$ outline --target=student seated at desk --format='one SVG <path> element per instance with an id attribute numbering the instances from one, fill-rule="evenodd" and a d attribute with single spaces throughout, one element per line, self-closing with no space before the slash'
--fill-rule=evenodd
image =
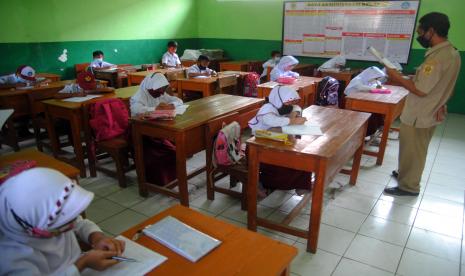
<path id="1" fill-rule="evenodd" d="M 175 41 L 169 41 L 167 45 L 167 51 L 162 57 L 162 63 L 163 67 L 168 68 L 181 68 L 181 62 L 177 54 L 176 53 L 178 45 L 179 44 Z"/>
<path id="2" fill-rule="evenodd" d="M 41 81 L 45 81 L 45 79 L 41 80 L 37 79 L 36 76 L 35 70 L 30 66 L 24 65 L 18 67 L 15 73 L 7 75 L 1 76 L 0 77 L 0 88 L 22 86 L 30 85 L 31 84 L 35 84 Z"/>
<path id="3" fill-rule="evenodd" d="M 275 50 L 271 52 L 271 58 L 264 63 L 262 65 L 264 70 L 263 71 L 260 77 L 261 78 L 263 78 L 267 76 L 268 68 L 274 68 L 279 62 L 281 58 L 281 52 Z"/>
<path id="4" fill-rule="evenodd" d="M 277 81 L 279 77 L 294 77 L 296 78 L 300 76 L 297 72 L 293 72 L 292 70 L 299 62 L 297 59 L 292 56 L 283 56 L 280 60 L 279 62 L 273 69 L 270 73 L 270 81 Z"/>
<path id="5" fill-rule="evenodd" d="M 208 68 L 210 61 L 209 57 L 204 55 L 200 55 L 198 58 L 197 62 L 198 63 L 191 66 L 187 69 L 188 76 L 189 78 L 193 78 L 201 76 L 215 76 L 218 74 L 213 70 L 209 68 Z"/>
<path id="6" fill-rule="evenodd" d="M 281 132 L 281 127 L 288 125 L 301 125 L 306 122 L 306 118 L 300 116 L 301 112 L 301 108 L 296 105 L 300 100 L 299 94 L 293 89 L 287 86 L 276 86 L 271 92 L 266 104 L 261 107 L 256 116 L 249 121 L 249 126 L 252 130 L 252 135 L 258 130 L 267 130 Z M 287 190 L 296 189 L 296 193 L 300 195 L 307 192 L 311 189 L 311 173 L 296 170 L 267 164 L 260 164 L 260 183 L 267 189 L 276 189 Z M 259 191 L 260 195 L 263 191 Z"/>
<path id="7" fill-rule="evenodd" d="M 157 139 L 147 138 L 143 140 L 144 146 L 144 162 L 146 170 L 146 178 L 148 182 L 163 186 L 176 179 L 176 147 L 172 142 L 166 139 Z M 163 74 L 155 73 L 145 77 L 141 84 L 139 89 L 135 95 L 131 97 L 130 101 L 131 115 L 136 116 L 144 115 L 146 113 L 152 112 L 156 109 L 173 109 L 177 106 L 182 105 L 183 101 L 177 97 L 171 96 L 166 92 L 169 87 L 169 83 Z"/>
<path id="8" fill-rule="evenodd" d="M 76 80 L 76 83 L 68 84 L 53 97 L 60 99 L 64 98 L 77 97 L 83 97 L 89 94 L 94 94 L 107 93 L 114 92 L 114 88 L 110 87 L 105 87 L 95 80 L 95 78 L 93 74 L 89 72 L 80 72 Z"/>
<path id="9" fill-rule="evenodd" d="M 0 275 L 79 275 L 84 268 L 103 270 L 117 263 L 112 257 L 121 255 L 125 246 L 124 242 L 105 236 L 98 226 L 90 220 L 84 219 L 79 215 L 89 206 L 94 196 L 92 192 L 86 191 L 60 172 L 47 168 L 32 168 L 10 177 L 0 187 L 0 246 L 2 254 L 0 261 Z M 93 248 L 83 255 L 78 240 L 87 244 Z"/>
<path id="10" fill-rule="evenodd" d="M 116 67 L 116 65 L 106 62 L 102 59 L 104 59 L 104 54 L 101 50 L 97 50 L 93 52 L 93 60 L 90 64 L 90 68 L 94 69 L 95 68 L 102 69 L 106 69 L 114 67 Z"/>

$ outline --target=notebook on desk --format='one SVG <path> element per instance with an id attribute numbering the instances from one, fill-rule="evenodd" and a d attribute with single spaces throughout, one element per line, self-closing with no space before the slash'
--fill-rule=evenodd
<path id="1" fill-rule="evenodd" d="M 306 124 L 300 125 L 293 125 L 283 126 L 282 128 L 282 132 L 287 134 L 294 135 L 323 135 L 323 134 L 319 125 L 314 123 L 308 122 L 304 123 Z"/>
<path id="2" fill-rule="evenodd" d="M 80 274 L 83 276 L 91 276 L 95 275 L 104 276 L 115 276 L 138 275 L 143 275 L 151 271 L 162 263 L 167 260 L 167 258 L 157 253 L 122 236 L 119 236 L 115 238 L 125 242 L 125 251 L 123 252 L 123 256 L 129 258 L 135 259 L 137 262 L 132 262 L 122 261 L 115 265 L 110 267 L 103 271 L 98 271 L 91 269 L 87 268 Z"/>
<path id="3" fill-rule="evenodd" d="M 167 216 L 155 224 L 143 230 L 144 234 L 154 239 L 184 257 L 193 262 L 197 262 L 201 258 L 206 255 L 215 248 L 221 244 L 222 242 L 195 229 L 171 216 Z"/>

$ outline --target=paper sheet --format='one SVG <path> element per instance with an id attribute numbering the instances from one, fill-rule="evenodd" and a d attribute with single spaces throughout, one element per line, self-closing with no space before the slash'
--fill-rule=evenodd
<path id="1" fill-rule="evenodd" d="M 61 101 L 72 102 L 84 102 L 91 99 L 99 97 L 101 97 L 101 95 L 86 95 L 88 96 L 80 97 L 73 97 L 64 99 Z"/>
<path id="2" fill-rule="evenodd" d="M 319 125 L 314 123 L 308 122 L 307 122 L 303 125 L 295 125 L 283 126 L 282 128 L 282 132 L 287 134 L 294 135 L 323 135 L 323 134 Z"/>
<path id="3" fill-rule="evenodd" d="M 124 257 L 132 258 L 137 260 L 137 262 L 121 262 L 103 271 L 98 271 L 88 268 L 84 270 L 81 274 L 83 276 L 90 276 L 95 275 L 106 276 L 116 276 L 139 275 L 143 275 L 149 272 L 167 260 L 167 258 L 151 250 L 128 239 L 122 236 L 118 236 L 117 239 L 125 241 L 125 250 L 123 254 Z"/>
<path id="4" fill-rule="evenodd" d="M 0 110 L 0 129 L 1 129 L 10 116 L 13 114 L 14 110 L 15 109 L 2 109 L 4 110 Z"/>
<path id="5" fill-rule="evenodd" d="M 180 115 L 184 114 L 187 109 L 190 106 L 188 105 L 180 105 L 182 106 L 177 106 L 176 109 L 176 115 Z"/>

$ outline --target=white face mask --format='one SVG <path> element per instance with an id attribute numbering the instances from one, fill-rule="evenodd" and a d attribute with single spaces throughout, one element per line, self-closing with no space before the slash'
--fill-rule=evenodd
<path id="1" fill-rule="evenodd" d="M 95 58 L 94 60 L 98 62 L 103 62 L 103 58 Z"/>
<path id="2" fill-rule="evenodd" d="M 276 62 L 280 62 L 279 61 L 281 57 L 275 57 L 272 59 Z"/>

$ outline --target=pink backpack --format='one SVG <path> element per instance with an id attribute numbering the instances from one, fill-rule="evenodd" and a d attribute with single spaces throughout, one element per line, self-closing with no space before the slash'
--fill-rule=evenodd
<path id="1" fill-rule="evenodd" d="M 90 118 L 90 125 L 93 131 L 96 142 L 101 141 L 108 140 L 126 133 L 128 128 L 129 120 L 128 109 L 124 103 L 121 99 L 111 98 L 113 99 L 108 99 L 97 102 L 91 105 L 89 110 Z"/>
<path id="2" fill-rule="evenodd" d="M 241 149 L 241 129 L 239 123 L 233 122 L 221 128 L 214 142 L 213 158 L 215 166 L 229 166 L 237 163 L 244 155 Z"/>
<path id="3" fill-rule="evenodd" d="M 257 87 L 259 83 L 260 79 L 260 76 L 256 73 L 252 72 L 248 74 L 247 74 L 244 79 L 244 96 L 251 97 L 257 97 Z"/>

